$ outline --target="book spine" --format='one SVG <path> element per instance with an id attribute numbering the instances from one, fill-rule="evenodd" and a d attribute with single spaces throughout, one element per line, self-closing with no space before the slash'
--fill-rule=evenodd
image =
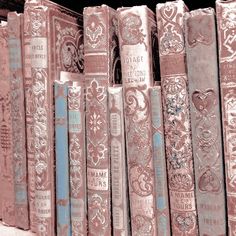
<path id="1" fill-rule="evenodd" d="M 153 13 L 144 6 L 139 7 L 123 8 L 118 9 L 119 29 L 119 37 L 121 61 L 122 75 L 124 94 L 124 101 L 126 132 L 126 140 L 128 167 L 130 207 L 132 235 L 157 235 L 157 225 L 155 209 L 156 209 L 155 198 L 155 182 L 153 156 L 152 133 L 152 126 L 150 110 L 150 106 L 149 87 L 153 85 L 153 77 L 152 46 L 152 30 L 156 31 L 156 26 Z"/>
<path id="2" fill-rule="evenodd" d="M 1 174 L 2 180 L 2 209 L 2 220 L 4 224 L 11 226 L 15 226 L 15 197 L 14 180 L 13 157 L 13 143 L 12 124 L 11 120 L 12 116 L 11 101 L 11 94 L 9 74 L 9 56 L 8 39 L 8 35 L 7 26 L 1 26 L 0 29 L 0 104 L 1 108 L 0 131 L 0 138 L 1 162 L 2 170 Z"/>
<path id="3" fill-rule="evenodd" d="M 84 9 L 84 54 L 85 72 L 86 94 L 86 124 L 87 146 L 87 177 L 88 199 L 88 227 L 89 235 L 100 235 L 107 236 L 111 235 L 111 206 L 110 169 L 109 136 L 109 120 L 107 94 L 107 88 L 113 79 L 115 68 L 116 57 L 112 53 L 114 48 L 117 44 L 117 37 L 115 33 L 117 20 L 115 11 L 107 6 L 103 5 L 99 7 L 89 7 Z"/>
<path id="4" fill-rule="evenodd" d="M 218 68 L 217 57 L 216 36 L 214 12 L 212 8 L 194 10 L 185 14 L 185 36 L 189 85 L 191 124 L 192 131 L 194 135 L 192 135 L 195 172 L 197 210 L 198 214 L 199 232 L 200 236 L 209 235 L 216 236 L 226 235 L 225 195 L 223 168 L 223 155 L 221 121 L 218 80 Z M 211 66 L 208 65 L 210 60 Z"/>
<path id="5" fill-rule="evenodd" d="M 111 161 L 111 175 L 112 197 L 112 211 L 113 233 L 114 236 L 125 235 L 130 235 L 129 216 L 128 188 L 127 171 L 127 167 L 125 147 L 125 138 L 123 106 L 123 94 L 122 87 L 109 87 L 108 92 L 110 124 L 110 139 Z"/>
<path id="6" fill-rule="evenodd" d="M 166 159 L 165 152 L 164 135 L 163 118 L 162 105 L 161 86 L 156 86 L 150 89 L 151 109 L 152 122 L 153 130 L 153 154 L 155 171 L 156 195 L 156 201 L 157 235 L 171 236 L 170 223 L 169 200 L 167 178 Z"/>
<path id="7" fill-rule="evenodd" d="M 63 236 L 65 235 L 70 236 L 71 227 L 70 226 L 70 210 L 69 187 L 69 167 L 68 144 L 68 128 L 67 105 L 67 90 L 68 88 L 67 83 L 56 81 L 54 83 L 55 113 L 55 141 L 56 175 L 56 193 L 57 215 L 57 236 Z"/>
<path id="8" fill-rule="evenodd" d="M 9 65 L 10 71 L 9 75 L 11 91 L 11 96 L 12 102 L 11 106 L 12 112 L 12 118 L 13 148 L 13 158 L 15 198 L 15 208 L 16 226 L 23 229 L 28 229 L 29 227 L 28 205 L 27 186 L 26 150 L 25 119 L 25 114 L 23 80 L 23 66 L 22 61 L 23 57 L 22 52 L 22 42 L 23 14 L 18 14 L 15 12 L 9 12 L 8 15 L 8 35 L 9 57 Z"/>
<path id="9" fill-rule="evenodd" d="M 178 0 L 173 2 L 168 2 L 164 4 L 157 4 L 157 18 L 158 32 L 159 48 L 163 101 L 163 107 L 165 138 L 168 177 L 172 230 L 172 235 L 183 235 L 194 236 L 198 234 L 198 229 L 195 199 L 195 187 L 193 165 L 193 157 L 191 135 L 188 87 L 188 79 L 186 74 L 185 55 L 184 33 L 183 28 L 183 16 L 186 8 L 182 0 Z"/>
<path id="10" fill-rule="evenodd" d="M 72 236 L 87 235 L 87 206 L 86 167 L 86 157 L 85 134 L 85 117 L 84 94 L 84 87 L 77 85 L 75 81 L 73 84 L 68 86 L 68 109 L 69 131 L 69 146 L 70 168 L 70 192 L 71 210 L 71 214 Z"/>
<path id="11" fill-rule="evenodd" d="M 30 43 L 31 39 L 31 32 L 30 27 L 31 17 L 33 17 L 29 14 L 29 10 L 26 5 L 24 11 L 24 36 L 23 40 L 24 48 L 24 81 L 25 103 L 25 111 L 26 133 L 26 143 L 27 153 L 28 175 L 28 192 L 29 210 L 30 228 L 32 232 L 36 232 L 37 222 L 36 216 L 35 201 L 35 160 L 34 125 L 33 118 L 34 120 L 34 112 L 35 110 L 33 93 L 32 88 L 32 84 L 31 61 L 31 47 Z"/>
<path id="12" fill-rule="evenodd" d="M 236 2 L 227 0 L 228 1 L 224 1 L 216 0 L 216 12 L 217 22 L 218 40 L 219 58 L 220 80 L 222 112 L 222 116 L 224 147 L 225 172 L 226 192 L 227 197 L 228 221 L 228 235 L 231 236 L 235 235 L 236 225 L 236 214 L 235 216 L 236 208 L 236 173 L 235 169 L 236 155 L 235 143 L 234 142 L 236 123 L 235 125 L 236 107 L 236 53 L 234 43 L 235 45 L 235 26 L 236 22 L 235 20 L 236 14 L 234 9 L 236 8 Z"/>
<path id="13" fill-rule="evenodd" d="M 52 105 L 52 82 L 49 78 L 49 50 L 48 42 L 49 44 L 48 31 L 48 7 L 38 5 L 37 0 L 35 4 L 31 0 L 27 1 L 25 7 L 28 7 L 28 13 L 31 20 L 30 24 L 31 40 L 30 40 L 32 84 L 32 95 L 33 103 L 35 108 L 33 118 L 33 122 L 34 128 L 33 132 L 35 161 L 35 203 L 37 223 L 37 228 L 36 233 L 41 236 L 55 236 L 55 203 L 54 166 L 54 149 L 53 140 L 54 133 Z"/>

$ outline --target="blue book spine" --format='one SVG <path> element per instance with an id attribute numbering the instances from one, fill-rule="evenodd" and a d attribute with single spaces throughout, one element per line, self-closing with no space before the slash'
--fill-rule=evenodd
<path id="1" fill-rule="evenodd" d="M 150 92 L 151 102 L 151 108 L 153 131 L 153 154 L 155 174 L 156 190 L 156 214 L 158 230 L 158 235 L 167 236 L 171 236 L 170 227 L 170 221 L 169 204 L 167 184 L 167 172 L 166 165 L 165 148 L 164 141 L 163 118 L 162 110 L 161 93 L 161 86 L 156 86 L 151 88 Z"/>
<path id="2" fill-rule="evenodd" d="M 68 145 L 68 133 L 67 100 L 67 84 L 62 82 L 56 81 L 54 84 L 55 106 L 55 128 L 56 164 L 56 194 L 57 216 L 57 235 L 60 236 L 66 236 L 64 235 L 70 236 L 71 232 L 70 219 L 70 212 L 69 189 L 69 168 Z"/>

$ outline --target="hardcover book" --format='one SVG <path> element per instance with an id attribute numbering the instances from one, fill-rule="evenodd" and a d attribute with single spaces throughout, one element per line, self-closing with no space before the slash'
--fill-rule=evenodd
<path id="1" fill-rule="evenodd" d="M 123 86 L 124 90 L 124 109 L 126 129 L 126 136 L 127 140 L 126 144 L 127 150 L 128 174 L 129 184 L 130 210 L 132 235 L 157 235 L 156 205 L 154 168 L 153 155 L 152 132 L 152 127 L 150 107 L 149 87 L 153 85 L 154 78 L 153 75 L 154 68 L 152 60 L 157 49 L 151 47 L 156 45 L 156 26 L 154 13 L 145 6 L 138 6 L 127 8 L 118 8 L 119 30 L 119 38 Z"/>
<path id="2" fill-rule="evenodd" d="M 164 133 L 163 120 L 162 103 L 161 86 L 158 84 L 150 89 L 151 109 L 152 125 L 153 129 L 152 133 L 153 141 L 153 155 L 155 172 L 156 194 L 156 208 L 157 230 L 157 235 L 167 236 L 171 236 L 170 223 L 169 200 L 167 177 L 166 159 L 165 152 Z"/>
<path id="3" fill-rule="evenodd" d="M 23 37 L 23 14 L 18 14 L 15 12 L 9 12 L 8 15 L 8 36 L 9 58 L 9 65 L 10 71 L 9 75 L 11 91 L 11 101 L 12 99 L 11 107 L 12 111 L 11 116 L 13 139 L 13 159 L 14 177 L 15 199 L 15 213 L 16 221 L 15 225 L 20 228 L 25 229 L 29 229 L 28 197 L 27 186 L 27 168 L 26 145 L 25 115 L 24 92 L 23 69 L 23 53 L 22 49 Z"/>
<path id="4" fill-rule="evenodd" d="M 183 0 L 176 1 L 157 4 L 157 20 L 159 47 L 162 92 L 163 96 L 163 107 L 165 138 L 167 164 L 171 219 L 172 235 L 176 235 L 194 236 L 198 234 L 198 228 L 195 198 L 195 186 L 193 164 L 193 157 L 191 135 L 188 87 L 188 79 L 186 74 L 185 53 L 184 33 L 183 26 L 183 18 L 184 14 L 187 10 Z"/>
<path id="5" fill-rule="evenodd" d="M 68 143 L 68 128 L 67 105 L 67 94 L 68 86 L 66 82 L 55 81 L 54 86 L 55 111 L 55 139 L 56 173 L 56 191 L 57 225 L 57 236 L 63 236 L 65 235 L 70 236 L 71 229 L 70 220 L 70 210 L 69 187 L 69 166 Z"/>
<path id="6" fill-rule="evenodd" d="M 108 87 L 108 96 L 109 112 L 110 120 L 109 118 L 110 126 L 110 139 L 111 161 L 111 169 L 112 211 L 113 234 L 111 234 L 115 236 L 126 235 L 130 235 L 129 207 L 128 194 L 127 164 L 126 154 L 125 147 L 125 134 L 124 123 L 123 100 L 123 94 L 122 87 L 117 85 L 114 87 Z"/>
<path id="7" fill-rule="evenodd" d="M 61 70 L 80 74 L 83 70 L 83 58 L 82 51 L 83 47 L 82 24 L 82 16 L 65 8 L 46 0 L 27 0 L 25 4 L 25 9 L 24 13 L 29 21 L 25 21 L 25 31 L 30 32 L 31 75 L 32 79 L 32 92 L 31 97 L 34 108 L 33 125 L 33 137 L 35 162 L 35 199 L 37 223 L 37 228 L 36 232 L 41 236 L 55 236 L 55 213 L 54 166 L 54 149 L 53 94 L 53 82 L 59 78 L 59 74 Z"/>
<path id="8" fill-rule="evenodd" d="M 217 51 L 216 39 L 215 18 L 214 10 L 211 8 L 195 10 L 185 14 L 185 36 L 187 60 L 187 64 L 189 83 L 189 90 L 191 118 L 192 138 L 196 188 L 196 199 L 198 216 L 199 230 L 199 235 L 219 236 L 226 235 L 225 194 L 223 168 L 223 158 L 221 120 L 219 95 L 218 74 Z"/>
<path id="9" fill-rule="evenodd" d="M 105 5 L 94 7 L 88 7 L 84 9 L 84 51 L 85 73 L 86 95 L 86 124 L 87 146 L 87 171 L 88 215 L 88 235 L 100 235 L 107 236 L 111 235 L 111 206 L 110 169 L 109 132 L 109 120 L 108 107 L 107 88 L 115 79 L 117 69 L 119 64 L 119 59 L 118 38 L 116 33 L 117 25 L 116 11 Z"/>
<path id="10" fill-rule="evenodd" d="M 234 143 L 236 125 L 235 121 L 236 111 L 236 50 L 235 46 L 236 40 L 235 34 L 236 26 L 236 1 L 232 1 L 228 0 L 227 1 L 217 0 L 216 3 L 216 10 L 218 37 L 219 61 L 220 77 L 220 81 L 222 112 L 222 116 L 224 147 L 225 173 L 226 191 L 227 198 L 228 230 L 228 235 L 235 235 L 236 229 L 236 164 L 235 166 L 236 158 L 236 154 L 235 141 Z"/>
<path id="11" fill-rule="evenodd" d="M 12 118 L 12 110 L 11 105 L 12 103 L 11 98 L 11 94 L 9 74 L 9 59 L 8 36 L 7 23 L 1 22 L 0 27 L 0 106 L 1 110 L 0 115 L 0 147 L 1 159 L 0 159 L 2 171 L 0 172 L 2 180 L 1 192 L 2 198 L 2 220 L 4 224 L 11 226 L 15 226 L 15 195 L 14 180 L 13 157 L 13 138 L 11 116 Z"/>

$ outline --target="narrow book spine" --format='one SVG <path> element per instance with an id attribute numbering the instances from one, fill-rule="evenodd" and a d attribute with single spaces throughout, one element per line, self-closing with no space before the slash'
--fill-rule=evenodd
<path id="1" fill-rule="evenodd" d="M 183 0 L 179 0 L 172 2 L 168 2 L 164 4 L 157 4 L 157 18 L 159 46 L 160 64 L 162 85 L 164 122 L 168 180 L 170 199 L 171 219 L 172 235 L 179 235 L 194 236 L 198 234 L 198 229 L 196 207 L 194 174 L 193 165 L 193 157 L 191 135 L 188 87 L 188 79 L 186 73 L 184 36 L 183 25 L 183 18 L 185 11 L 185 6 Z"/>
<path id="2" fill-rule="evenodd" d="M 111 175 L 112 197 L 112 211 L 113 233 L 114 236 L 126 235 L 130 235 L 129 216 L 128 188 L 127 171 L 127 165 L 125 147 L 125 134 L 124 123 L 123 100 L 123 94 L 122 87 L 108 87 L 109 114 L 110 118 L 109 120 L 110 124 L 110 138 L 111 160 Z"/>
<path id="3" fill-rule="evenodd" d="M 16 226 L 20 228 L 27 229 L 29 228 L 28 201 L 27 187 L 26 148 L 25 121 L 24 89 L 23 82 L 23 61 L 22 40 L 23 14 L 18 14 L 15 12 L 9 12 L 8 15 L 8 34 L 9 56 L 10 78 L 11 89 L 12 109 L 12 121 L 13 143 L 14 176 L 15 198 L 15 206 L 16 222 Z"/>
<path id="4" fill-rule="evenodd" d="M 121 60 L 122 76 L 124 91 L 124 101 L 127 147 L 128 172 L 129 186 L 130 208 L 132 235 L 147 235 L 152 236 L 157 234 L 155 183 L 153 156 L 152 131 L 152 127 L 150 107 L 149 87 L 153 85 L 153 77 L 152 46 L 152 31 L 156 33 L 156 25 L 154 17 L 154 13 L 144 6 L 139 7 L 123 8 L 118 9 L 119 29 L 119 37 Z"/>
<path id="5" fill-rule="evenodd" d="M 117 44 L 117 37 L 115 32 L 117 23 L 116 15 L 116 11 L 105 5 L 98 7 L 89 7 L 84 9 L 84 49 L 86 96 L 86 124 L 87 146 L 87 177 L 88 199 L 88 234 L 92 236 L 99 235 L 107 236 L 111 235 L 111 204 L 110 169 L 109 136 L 109 116 L 108 111 L 107 88 L 113 79 L 115 68 L 115 64 L 117 57 L 113 54 L 114 48 Z"/>
<path id="6" fill-rule="evenodd" d="M 156 193 L 157 225 L 157 235 L 167 236 L 171 236 L 170 223 L 169 200 L 167 178 L 166 158 L 165 153 L 164 135 L 163 118 L 162 105 L 161 86 L 156 86 L 150 89 L 151 109 L 152 120 L 153 132 L 153 153 L 155 172 Z"/>
<path id="7" fill-rule="evenodd" d="M 227 0 L 228 1 L 217 0 L 216 3 L 217 23 L 219 51 L 220 84 L 221 91 L 222 117 L 224 145 L 225 174 L 226 190 L 227 199 L 228 219 L 228 235 L 231 236 L 236 235 L 236 173 L 235 169 L 236 155 L 236 151 L 234 139 L 236 134 L 235 132 L 236 126 L 235 120 L 236 112 L 236 54 L 235 45 L 236 41 L 235 36 L 236 14 L 235 10 L 236 6 L 236 2 Z"/>
<path id="8" fill-rule="evenodd" d="M 198 214 L 199 232 L 200 235 L 219 236 L 226 235 L 225 195 L 223 168 L 222 132 L 221 128 L 219 92 L 218 79 L 218 71 L 216 37 L 214 10 L 210 8 L 192 11 L 185 14 L 185 36 L 189 85 L 191 120 L 194 162 L 195 170 L 196 194 L 197 210 Z M 209 67 L 209 61 L 211 62 Z"/>
<path id="9" fill-rule="evenodd" d="M 7 25 L 3 26 L 0 26 L 0 106 L 1 110 L 0 131 L 1 158 L 2 173 L 0 173 L 2 178 L 2 215 L 2 219 L 3 223 L 11 226 L 15 226 L 15 197 L 14 180 L 13 157 L 13 143 L 12 124 L 11 120 L 12 116 L 11 101 L 11 94 L 9 74 L 9 59 L 8 36 Z"/>
<path id="10" fill-rule="evenodd" d="M 29 212 L 30 228 L 32 232 L 36 232 L 36 220 L 35 197 L 35 156 L 34 135 L 33 136 L 34 129 L 34 124 L 33 119 L 35 108 L 34 104 L 34 100 L 32 88 L 32 84 L 31 61 L 31 44 L 30 46 L 31 37 L 30 24 L 32 16 L 29 14 L 29 10 L 26 5 L 24 12 L 24 35 L 23 39 L 24 55 L 24 83 L 25 101 L 25 105 L 26 139 L 27 154 L 28 174 L 28 190 Z"/>
<path id="11" fill-rule="evenodd" d="M 84 94 L 84 87 L 78 85 L 78 82 L 73 82 L 73 85 L 68 85 L 68 109 L 69 131 L 69 146 L 70 168 L 70 192 L 71 210 L 71 214 L 72 236 L 87 235 L 87 205 L 86 164 L 86 156 L 85 133 L 85 117 Z"/>
<path id="12" fill-rule="evenodd" d="M 67 106 L 67 83 L 60 82 L 55 80 L 54 87 L 55 111 L 55 137 L 56 175 L 56 197 L 57 219 L 57 236 L 63 236 L 65 235 L 70 236 L 71 227 L 70 226 L 70 210 L 69 187 L 69 166 L 68 143 L 68 129 Z"/>

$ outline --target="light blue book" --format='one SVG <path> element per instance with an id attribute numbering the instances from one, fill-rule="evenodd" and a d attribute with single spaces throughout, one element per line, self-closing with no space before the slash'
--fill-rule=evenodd
<path id="1" fill-rule="evenodd" d="M 163 119 L 162 109 L 161 94 L 161 86 L 156 86 L 150 89 L 151 107 L 152 122 L 153 128 L 153 154 L 156 185 L 156 214 L 158 230 L 158 235 L 165 236 L 170 236 L 170 223 L 169 204 L 167 184 L 167 173 L 166 166 L 165 147 L 164 142 Z"/>
<path id="2" fill-rule="evenodd" d="M 70 213 L 69 188 L 69 167 L 68 144 L 68 128 L 67 105 L 67 83 L 55 81 L 54 85 L 55 107 L 55 131 L 56 165 L 56 200 L 57 218 L 56 216 L 57 222 L 57 235 L 60 236 L 71 236 Z"/>

